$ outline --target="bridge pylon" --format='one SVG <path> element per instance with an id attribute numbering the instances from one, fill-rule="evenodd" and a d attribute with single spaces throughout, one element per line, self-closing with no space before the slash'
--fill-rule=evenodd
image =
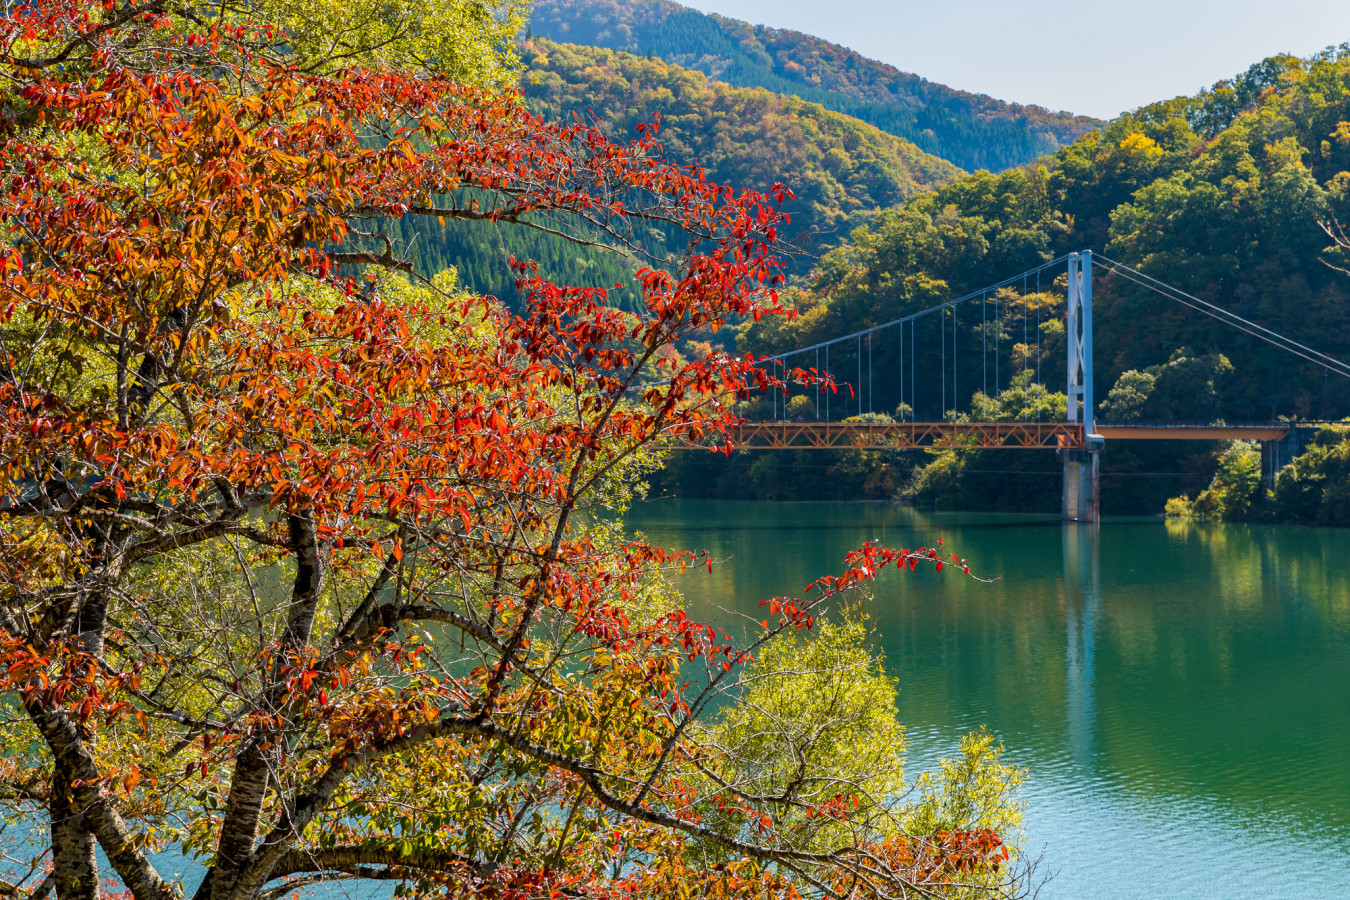
<path id="1" fill-rule="evenodd" d="M 1095 431 L 1093 380 L 1092 280 L 1092 252 L 1071 253 L 1068 260 L 1067 336 L 1068 356 L 1068 423 L 1081 425 L 1083 437 L 1082 449 L 1065 449 L 1061 451 L 1064 467 L 1062 505 L 1065 521 L 1097 523 L 1100 517 L 1100 461 L 1105 439 Z"/>

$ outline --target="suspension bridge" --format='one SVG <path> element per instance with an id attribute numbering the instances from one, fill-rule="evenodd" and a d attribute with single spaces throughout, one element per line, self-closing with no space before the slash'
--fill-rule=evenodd
<path id="1" fill-rule="evenodd" d="M 846 390 L 837 391 L 822 383 L 770 396 L 771 410 L 739 425 L 735 445 L 751 449 L 905 449 L 925 447 L 1058 450 L 1064 465 L 1063 513 L 1066 521 L 1095 522 L 1100 518 L 1100 465 L 1107 440 L 1247 440 L 1261 442 L 1266 482 L 1302 448 L 1297 434 L 1308 426 L 1281 421 L 1228 424 L 1201 422 L 1097 422 L 1094 390 L 1092 296 L 1094 268 L 1119 276 L 1323 368 L 1325 373 L 1350 377 L 1350 365 L 1112 259 L 1085 251 L 1062 256 L 982 289 L 878 325 L 758 360 L 772 374 L 790 382 L 792 371 L 813 370 Z M 1043 380 L 1043 363 L 1056 372 L 1066 371 L 1067 411 L 1057 411 Z M 1067 297 L 1063 314 L 1058 311 L 1060 268 L 1066 276 Z M 1046 357 L 1051 343 L 1065 361 L 1065 371 Z M 1049 273 L 1053 287 L 1047 294 L 1041 281 Z M 962 391 L 973 399 L 962 404 Z"/>

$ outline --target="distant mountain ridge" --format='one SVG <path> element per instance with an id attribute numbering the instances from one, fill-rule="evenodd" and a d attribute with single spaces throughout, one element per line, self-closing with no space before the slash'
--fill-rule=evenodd
<path id="1" fill-rule="evenodd" d="M 792 95 L 861 120 L 968 170 L 987 169 L 998 171 L 1031 162 L 1104 125 L 1099 119 L 1002 102 L 986 95 L 958 91 L 863 56 L 847 48 L 799 32 L 756 25 L 687 8 L 666 0 L 535 0 L 531 33 L 567 43 L 590 45 L 658 57 L 739 87 L 761 87 L 779 94 Z"/>
<path id="2" fill-rule="evenodd" d="M 876 127 L 795 97 L 710 80 L 703 73 L 661 60 L 590 46 L 561 44 L 538 38 L 522 42 L 522 58 L 527 66 L 521 89 L 532 108 L 549 118 L 564 118 L 573 113 L 595 121 L 615 140 L 632 139 L 639 123 L 661 116 L 660 140 L 669 159 L 702 165 L 716 182 L 764 191 L 779 181 L 787 184 L 797 197 L 789 206 L 795 225 L 820 235 L 826 246 L 834 246 L 854 228 L 869 222 L 879 211 L 950 182 L 963 174 L 956 166 Z"/>
<path id="3" fill-rule="evenodd" d="M 615 141 L 634 139 L 637 125 L 661 117 L 660 139 L 666 157 L 682 164 L 701 164 L 713 181 L 740 189 L 766 190 L 781 181 L 796 194 L 787 208 L 793 219 L 783 236 L 801 239 L 807 252 L 822 252 L 839 245 L 856 228 L 870 223 L 883 210 L 958 179 L 963 173 L 956 166 L 874 126 L 798 98 L 709 80 L 704 74 L 664 61 L 596 47 L 561 44 L 535 37 L 521 42 L 523 97 L 532 109 L 549 119 L 565 119 L 574 114 L 597 125 Z M 429 274 L 454 265 L 462 283 L 512 304 L 520 302 L 513 272 L 504 264 L 511 255 L 537 261 L 545 275 L 567 285 L 609 288 L 616 283 L 630 283 L 635 262 L 610 254 L 594 252 L 540 232 L 469 223 L 447 230 L 422 221 L 390 230 L 404 246 L 416 246 L 421 270 Z M 806 255 L 795 260 L 793 272 L 803 272 L 813 261 Z M 610 298 L 620 306 L 632 298 L 618 290 Z"/>

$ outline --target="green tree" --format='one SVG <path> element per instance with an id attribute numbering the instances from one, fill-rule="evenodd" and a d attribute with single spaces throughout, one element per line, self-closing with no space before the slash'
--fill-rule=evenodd
<path id="1" fill-rule="evenodd" d="M 1156 373 L 1129 369 L 1120 376 L 1110 390 L 1105 400 L 1098 405 L 1097 418 L 1104 421 L 1133 422 L 1146 418 L 1145 411 L 1156 382 Z"/>
<path id="2" fill-rule="evenodd" d="M 1214 421 L 1219 417 L 1222 407 L 1224 380 L 1233 373 L 1233 366 L 1223 354 L 1211 354 L 1199 357 L 1191 356 L 1183 349 L 1175 352 L 1167 363 L 1144 370 L 1130 370 L 1123 373 L 1098 407 L 1098 418 L 1105 421 Z"/>
<path id="3" fill-rule="evenodd" d="M 1235 441 L 1219 457 L 1218 468 L 1210 485 L 1189 504 L 1188 514 L 1194 518 L 1209 521 L 1244 521 L 1257 514 L 1262 492 L 1261 479 L 1261 452 L 1258 443 Z M 1173 505 L 1178 512 L 1185 504 L 1184 497 L 1182 502 Z"/>

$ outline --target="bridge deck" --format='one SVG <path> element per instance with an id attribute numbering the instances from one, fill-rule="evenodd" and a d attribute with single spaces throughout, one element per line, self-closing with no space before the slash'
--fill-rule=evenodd
<path id="1" fill-rule="evenodd" d="M 912 422 L 887 423 L 837 422 L 745 422 L 735 431 L 735 445 L 750 449 L 905 449 L 923 447 L 951 447 L 1021 449 L 1080 449 L 1084 443 L 1081 425 L 1065 422 Z M 1100 425 L 1096 432 L 1108 440 L 1278 440 L 1287 435 L 1290 426 L 1284 423 L 1225 425 L 1177 423 L 1161 424 Z"/>
<path id="2" fill-rule="evenodd" d="M 1289 433 L 1290 426 L 1282 423 L 1226 425 L 1177 424 L 1098 425 L 1096 431 L 1108 440 L 1253 440 L 1257 441 L 1280 440 Z"/>

